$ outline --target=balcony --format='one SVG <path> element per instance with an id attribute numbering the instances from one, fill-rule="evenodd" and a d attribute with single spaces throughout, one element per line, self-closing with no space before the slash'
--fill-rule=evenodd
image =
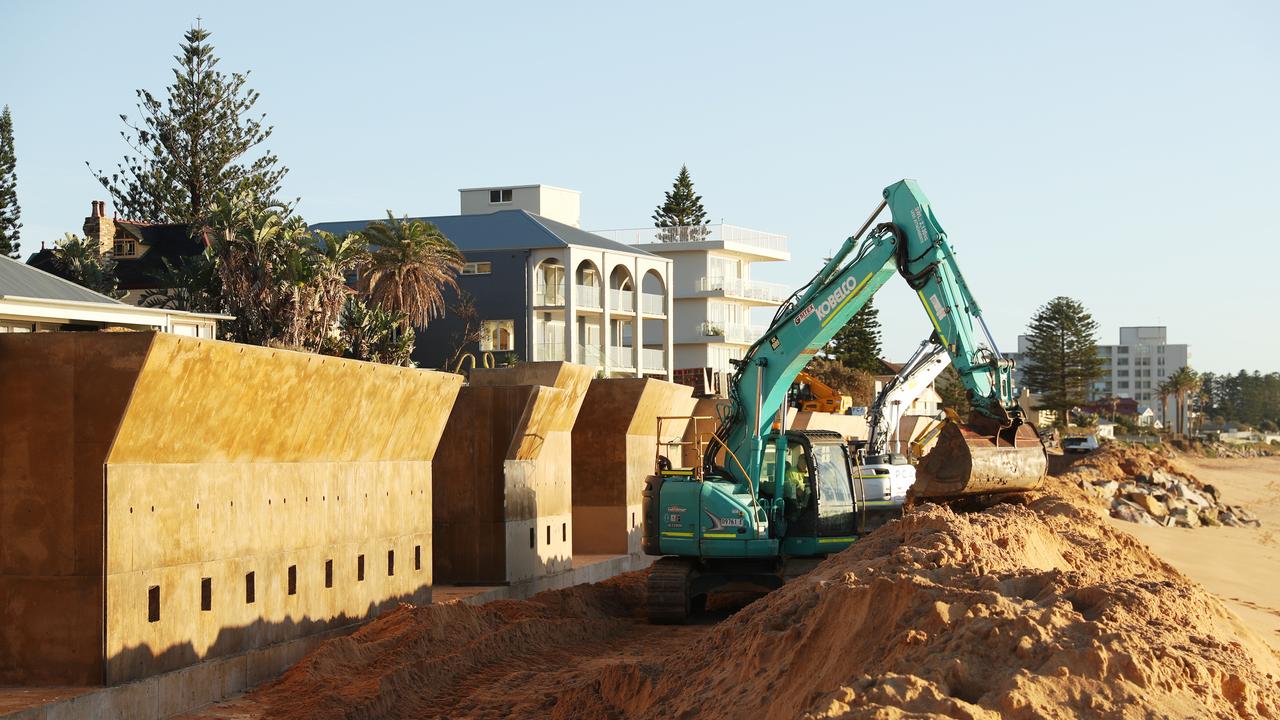
<path id="1" fill-rule="evenodd" d="M 620 369 L 627 369 L 634 368 L 634 351 L 632 347 L 624 347 L 610 346 L 608 350 L 609 364 L 611 368 Z"/>
<path id="2" fill-rule="evenodd" d="M 664 352 L 660 349 L 654 349 L 642 348 L 641 355 L 642 369 L 646 371 L 660 371 L 664 370 Z"/>
<path id="3" fill-rule="evenodd" d="M 574 292 L 574 300 L 577 307 L 589 309 L 601 309 L 602 305 L 601 300 L 601 288 L 597 286 L 576 285 Z"/>
<path id="4" fill-rule="evenodd" d="M 565 360 L 565 346 L 564 342 L 545 342 L 535 344 L 535 360 L 540 361 L 561 361 Z"/>
<path id="5" fill-rule="evenodd" d="M 699 327 L 699 333 L 704 338 L 723 338 L 723 342 L 743 344 L 752 344 L 767 332 L 767 326 L 732 323 L 722 323 L 711 321 L 702 323 Z"/>
<path id="6" fill-rule="evenodd" d="M 777 283 L 732 278 L 714 277 L 704 277 L 699 282 L 698 288 L 699 292 L 720 292 L 727 296 L 759 301 L 764 303 L 779 304 L 783 302 L 789 294 L 787 286 Z"/>
<path id="7" fill-rule="evenodd" d="M 598 367 L 603 366 L 604 353 L 599 345 L 578 345 L 578 362 L 585 365 Z"/>
<path id="8" fill-rule="evenodd" d="M 534 305 L 541 307 L 551 306 L 552 307 L 563 307 L 565 303 L 564 292 L 563 286 L 545 285 L 540 284 L 536 286 L 534 297 Z"/>
<path id="9" fill-rule="evenodd" d="M 641 293 L 642 307 L 642 312 L 646 314 L 655 315 L 660 315 L 664 314 L 664 296 L 659 294 L 647 293 Z"/>
<path id="10" fill-rule="evenodd" d="M 609 297 L 609 306 L 610 310 L 616 310 L 624 312 L 635 312 L 635 292 L 628 290 L 620 290 L 612 289 L 608 291 Z"/>
<path id="11" fill-rule="evenodd" d="M 596 235 L 625 244 L 685 243 L 694 242 L 715 242 L 740 245 L 767 251 L 771 253 L 788 253 L 787 236 L 726 224 L 709 224 L 700 226 L 681 226 L 666 228 L 643 228 L 591 231 Z"/>

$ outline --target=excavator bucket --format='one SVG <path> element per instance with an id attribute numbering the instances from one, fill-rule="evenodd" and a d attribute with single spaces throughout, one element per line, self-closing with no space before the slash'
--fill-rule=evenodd
<path id="1" fill-rule="evenodd" d="M 998 429 L 990 420 L 974 415 L 968 424 L 948 422 L 939 434 L 934 448 L 920 460 L 916 468 L 916 480 L 910 494 L 918 500 L 944 500 L 976 495 L 1030 491 L 1039 488 L 1046 474 L 1048 463 L 1044 447 L 1036 431 L 1026 424 Z"/>

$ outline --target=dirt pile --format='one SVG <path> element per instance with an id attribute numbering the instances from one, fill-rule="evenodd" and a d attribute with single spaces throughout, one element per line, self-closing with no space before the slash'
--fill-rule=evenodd
<path id="1" fill-rule="evenodd" d="M 1061 475 L 1061 480 L 1073 483 L 1095 494 L 1106 503 L 1111 517 L 1141 524 L 1190 528 L 1216 526 L 1258 527 L 1261 523 L 1249 510 L 1241 506 L 1222 503 L 1220 493 L 1214 486 L 1201 483 L 1163 448 L 1154 450 L 1141 445 L 1127 446 L 1112 443 L 1078 460 Z"/>
<path id="2" fill-rule="evenodd" d="M 1159 717 L 1280 718 L 1280 658 L 1214 598 L 1106 521 L 1101 498 L 1078 481 L 1097 472 L 1174 472 L 1149 456 L 1100 455 L 1051 480 L 1048 490 L 1023 504 L 1001 504 L 968 514 L 929 504 L 880 529 L 803 577 L 715 624 L 674 628 L 649 626 L 637 618 L 644 580 L 632 574 L 601 585 L 547 593 L 523 602 L 401 608 L 347 638 L 328 642 L 278 681 L 234 703 L 206 711 L 206 717 L 355 718 L 443 717 L 516 718 L 992 718 Z"/>

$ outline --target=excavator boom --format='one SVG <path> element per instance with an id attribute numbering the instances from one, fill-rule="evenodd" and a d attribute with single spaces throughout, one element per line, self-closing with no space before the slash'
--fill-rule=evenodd
<path id="1" fill-rule="evenodd" d="M 900 274 L 916 294 L 932 326 L 935 340 L 946 350 L 969 395 L 974 411 L 964 426 L 942 431 L 934 451 L 920 462 L 913 494 L 918 498 L 946 498 L 978 493 L 1020 491 L 1038 488 L 1047 470 L 1047 457 L 1035 431 L 1024 423 L 1012 384 L 1013 363 L 1001 355 L 982 318 L 981 309 L 961 274 L 953 253 L 926 197 L 914 181 L 902 180 L 884 189 L 884 200 L 856 235 L 848 239 L 812 280 L 780 308 L 765 335 L 750 348 L 739 365 L 730 388 L 732 402 L 718 434 L 742 462 L 741 469 L 726 466 L 726 471 L 758 489 L 764 462 L 766 438 L 771 438 L 779 457 L 786 447 L 781 432 L 769 435 L 790 386 L 808 363 L 893 275 Z M 784 472 L 780 463 L 773 464 L 774 480 L 781 487 Z M 886 207 L 893 221 L 871 226 Z"/>

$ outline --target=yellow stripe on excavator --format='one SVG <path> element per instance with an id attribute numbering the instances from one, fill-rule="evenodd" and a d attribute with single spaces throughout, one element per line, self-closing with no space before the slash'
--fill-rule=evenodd
<path id="1" fill-rule="evenodd" d="M 859 294 L 859 293 L 874 275 L 872 272 L 858 284 L 826 317 L 819 326 L 824 327 L 835 318 L 840 310 L 855 297 Z"/>
<path id="2" fill-rule="evenodd" d="M 852 542 L 856 540 L 856 537 L 849 536 L 851 537 L 845 537 L 817 538 L 817 542 L 820 544 L 829 543 L 835 543 Z"/>
<path id="3" fill-rule="evenodd" d="M 922 290 L 919 290 L 918 295 L 937 333 L 939 342 L 943 347 L 949 347 L 947 343 L 943 332 L 939 322 L 928 302 L 926 300 Z"/>

